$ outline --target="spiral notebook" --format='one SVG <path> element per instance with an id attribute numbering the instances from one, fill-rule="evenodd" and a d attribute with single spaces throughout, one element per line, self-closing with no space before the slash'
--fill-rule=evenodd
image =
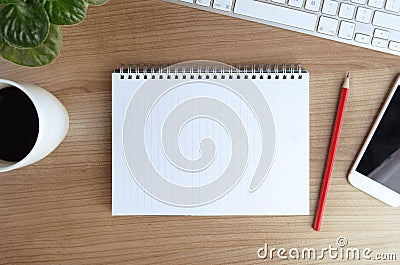
<path id="1" fill-rule="evenodd" d="M 179 64 L 163 68 L 140 66 L 117 69 L 112 76 L 112 215 L 309 215 L 309 74 L 299 66 L 284 66 L 233 67 L 223 64 L 202 62 Z"/>

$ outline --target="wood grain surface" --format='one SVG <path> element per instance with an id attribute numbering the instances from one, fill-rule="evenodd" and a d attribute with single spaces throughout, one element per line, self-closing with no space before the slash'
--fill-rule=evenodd
<path id="1" fill-rule="evenodd" d="M 0 78 L 35 83 L 53 93 L 64 103 L 70 113 L 70 129 L 63 143 L 50 155 L 36 164 L 0 175 L 0 264 L 231 264 L 235 263 L 250 264 L 398 264 L 400 259 L 400 209 L 390 207 L 354 188 L 347 182 L 347 174 L 387 93 L 400 71 L 400 57 L 334 42 L 289 31 L 180 6 L 156 0 L 113 0 L 100 7 L 90 7 L 85 21 L 77 26 L 63 27 L 63 45 L 60 57 L 51 65 L 39 68 L 28 68 L 15 65 L 0 59 Z M 299 63 L 311 73 L 310 96 L 310 215 L 285 217 L 236 216 L 232 217 L 111 217 L 111 72 L 122 63 L 146 64 L 168 64 L 197 59 L 221 61 L 230 64 L 248 64 Z M 262 260 L 257 257 L 257 250 L 266 244 L 276 248 L 314 248 L 318 250 L 330 246 L 337 247 L 336 239 L 341 236 L 348 238 L 348 247 L 373 249 L 373 253 L 397 253 L 397 261 L 359 260 L 336 260 L 326 257 L 322 261 L 269 259 Z M 351 87 L 334 168 L 321 232 L 313 232 L 312 225 L 341 84 L 347 71 L 352 72 Z"/>

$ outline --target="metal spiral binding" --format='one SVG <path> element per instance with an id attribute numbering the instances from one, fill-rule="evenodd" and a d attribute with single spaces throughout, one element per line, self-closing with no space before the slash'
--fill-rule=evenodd
<path id="1" fill-rule="evenodd" d="M 120 74 L 120 79 L 297 79 L 302 79 L 302 75 L 304 72 L 299 63 L 295 68 L 294 64 L 287 65 L 283 64 L 280 66 L 274 63 L 273 68 L 269 64 L 263 65 L 252 65 L 250 71 L 247 65 L 242 66 L 238 65 L 235 69 L 233 66 L 222 66 L 218 67 L 214 65 L 208 65 L 204 66 L 200 65 L 190 65 L 189 70 L 188 71 L 184 65 L 180 68 L 175 66 L 167 66 L 167 67 L 152 65 L 149 70 L 147 65 L 136 65 L 133 67 L 130 63 L 127 68 L 123 63 L 115 72 Z"/>

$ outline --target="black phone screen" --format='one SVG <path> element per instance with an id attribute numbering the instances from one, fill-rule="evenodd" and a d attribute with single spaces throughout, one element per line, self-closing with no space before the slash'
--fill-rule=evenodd
<path id="1" fill-rule="evenodd" d="M 380 183 L 388 188 L 400 193 L 400 84 L 396 90 L 371 140 L 356 169 L 356 171 Z"/>

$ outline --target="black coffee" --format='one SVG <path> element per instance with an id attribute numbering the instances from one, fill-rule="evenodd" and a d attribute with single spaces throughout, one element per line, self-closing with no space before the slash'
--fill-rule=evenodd
<path id="1" fill-rule="evenodd" d="M 26 94 L 16 87 L 8 87 L 0 89 L 0 159 L 6 161 L 17 162 L 23 159 L 32 149 L 37 139 L 39 126 L 39 121 L 37 112 L 33 103 Z"/>

